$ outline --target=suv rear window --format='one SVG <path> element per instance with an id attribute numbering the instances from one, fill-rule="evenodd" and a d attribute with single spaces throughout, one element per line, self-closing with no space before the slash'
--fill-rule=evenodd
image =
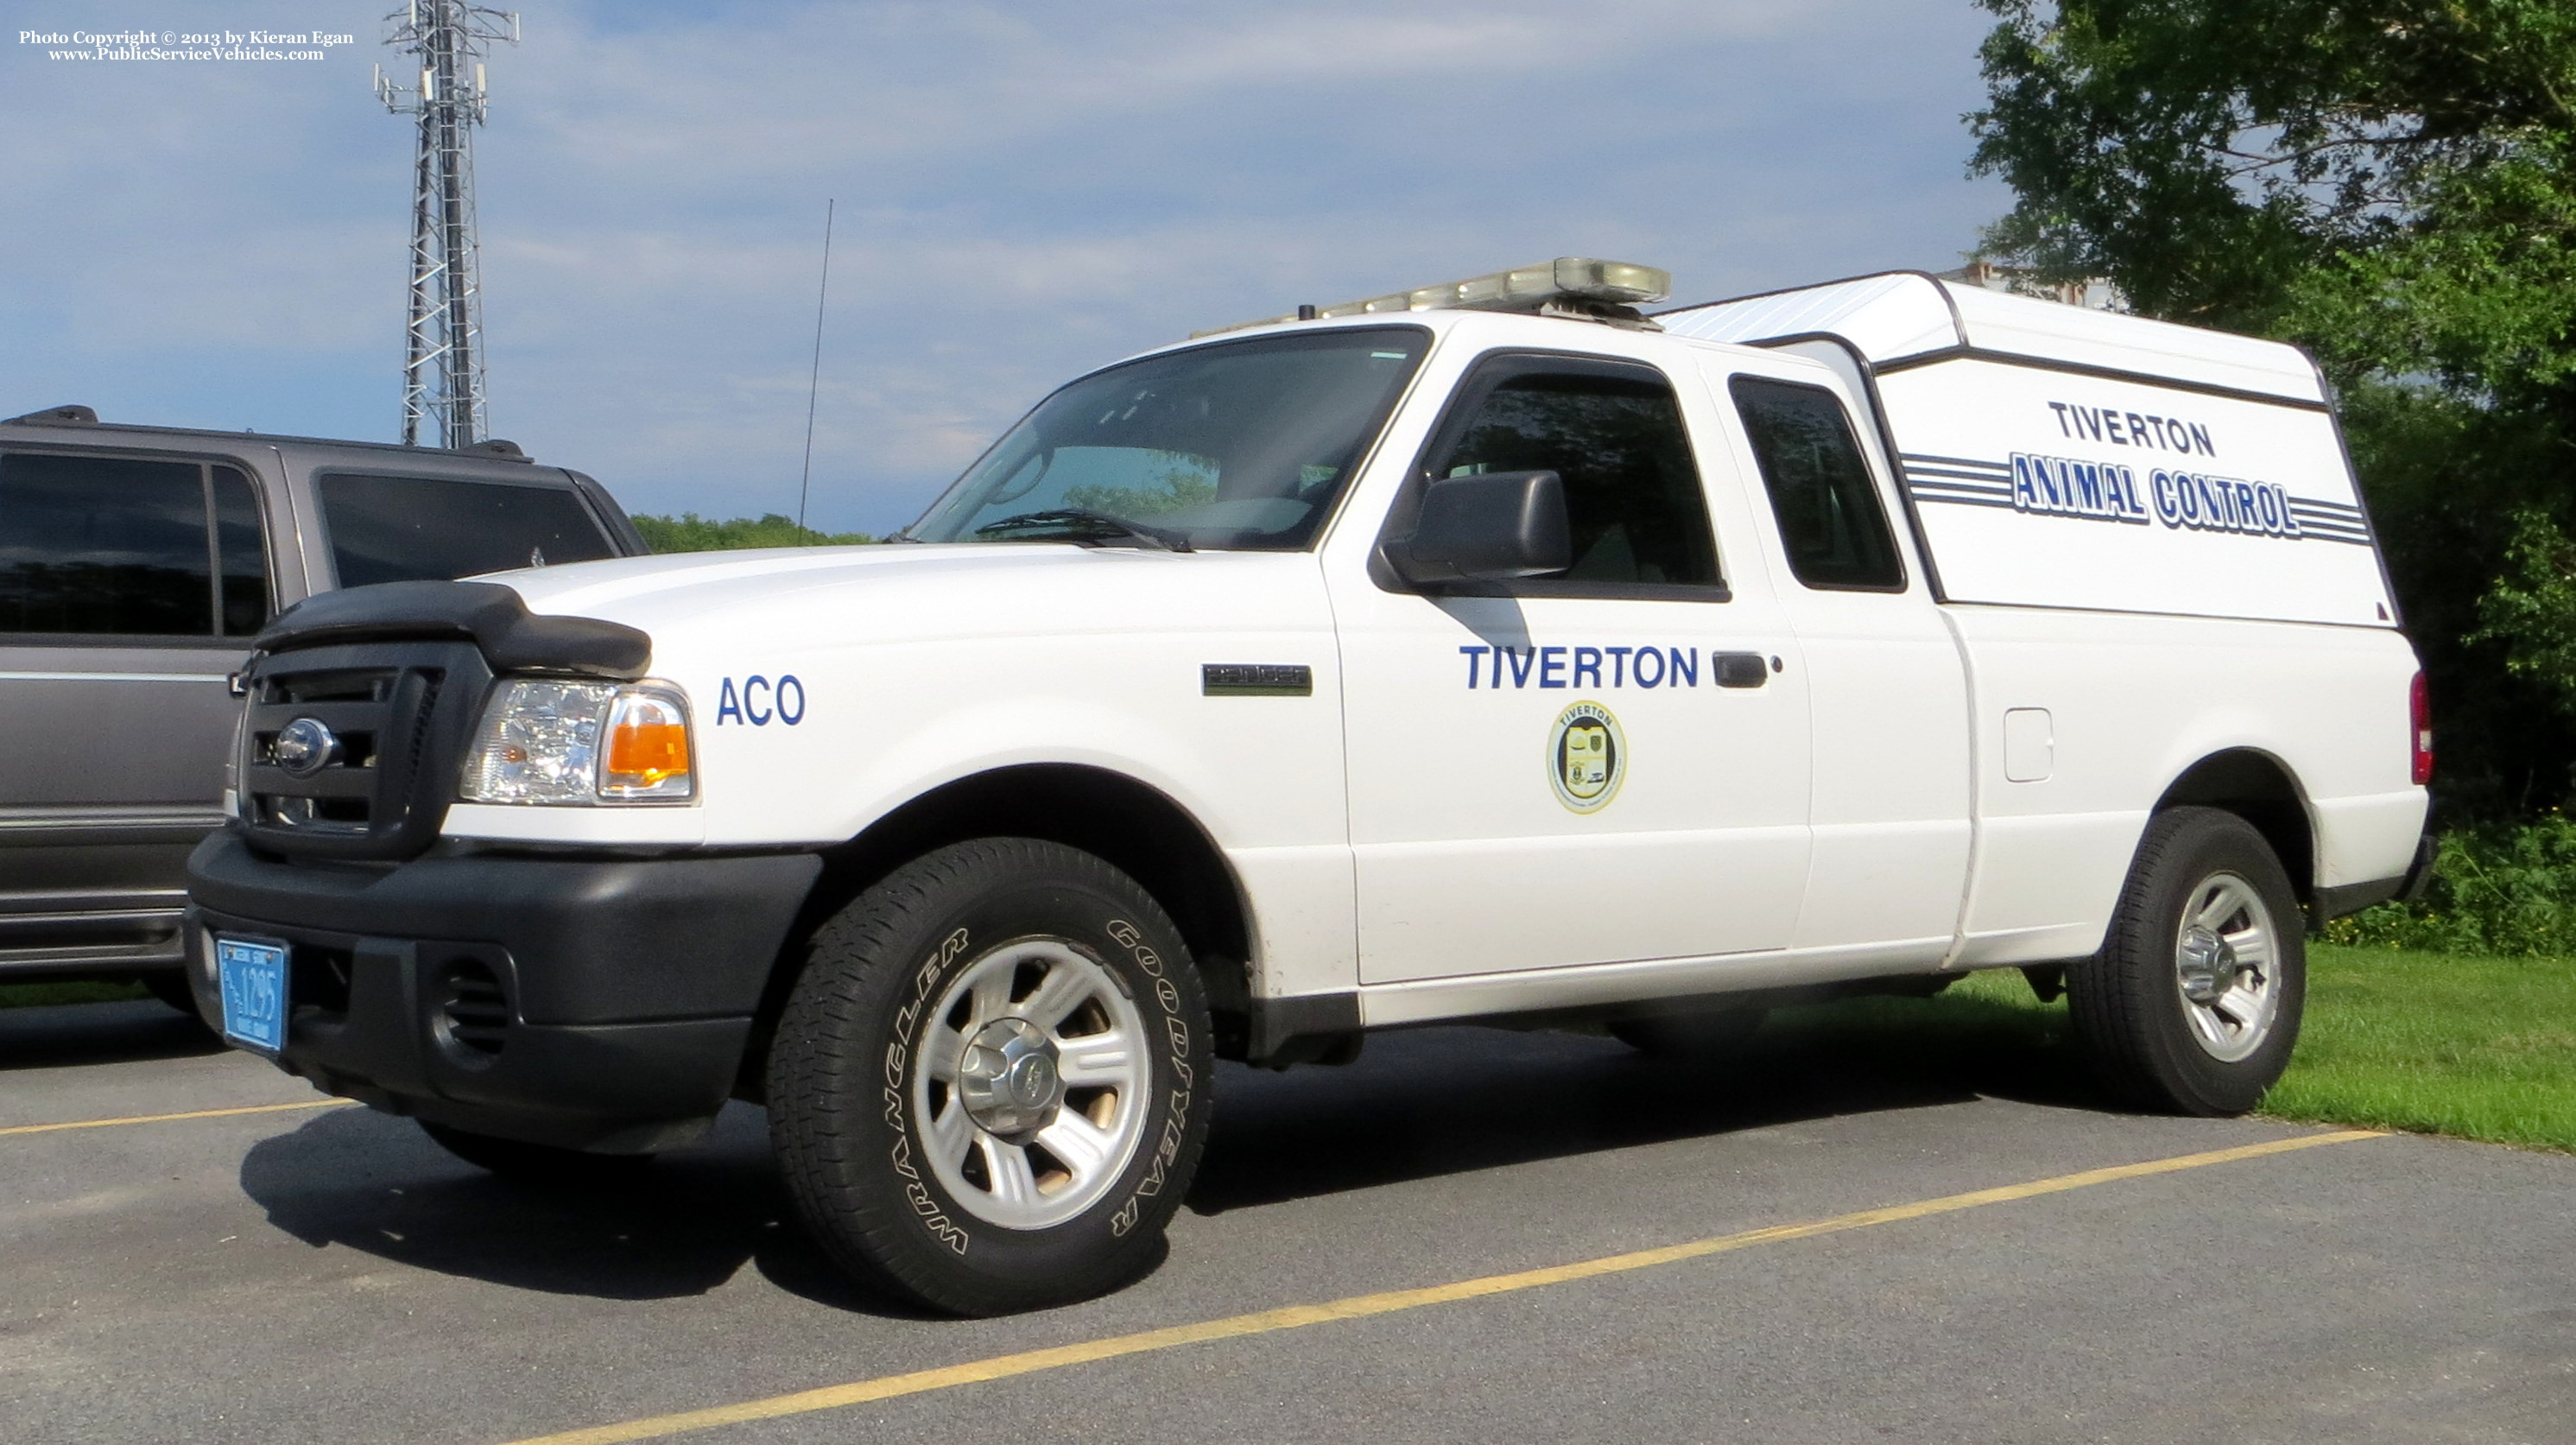
<path id="1" fill-rule="evenodd" d="M 581 499 L 571 488 L 470 480 L 339 473 L 320 476 L 317 484 L 341 587 L 407 580 L 445 580 L 532 566 L 609 558 L 619 554 Z"/>

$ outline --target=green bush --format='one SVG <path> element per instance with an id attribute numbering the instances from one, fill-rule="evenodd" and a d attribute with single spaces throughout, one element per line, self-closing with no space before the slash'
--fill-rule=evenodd
<path id="1" fill-rule="evenodd" d="M 861 533 L 829 534 L 801 526 L 792 519 L 774 512 L 754 519 L 709 520 L 689 511 L 678 516 L 633 515 L 631 519 L 655 554 L 761 548 L 870 544 L 876 539 Z"/>
<path id="2" fill-rule="evenodd" d="M 2530 823 L 2461 829 L 2443 835 L 2436 867 L 2423 900 L 2417 904 L 2387 903 L 2326 925 L 2325 939 L 2344 944 L 2503 956 L 2576 955 L 2576 821 L 2554 811 Z"/>

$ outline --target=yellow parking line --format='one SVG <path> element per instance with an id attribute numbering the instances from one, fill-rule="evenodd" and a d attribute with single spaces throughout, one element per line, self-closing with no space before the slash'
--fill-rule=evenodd
<path id="1" fill-rule="evenodd" d="M 246 1115 L 339 1107 L 353 1104 L 353 1099 L 327 1098 L 293 1103 L 252 1106 L 7 1127 L 0 1127 L 0 1136 L 20 1135 Z"/>
<path id="2" fill-rule="evenodd" d="M 1355 1319 L 1637 1270 L 1741 1249 L 1911 1220 L 2125 1180 L 2384 1136 L 2374 1131 L 2338 1131 L 2104 1168 L 1806 1222 L 1765 1228 L 1543 1268 L 1271 1310 L 1002 1356 L 945 1367 L 520 1440 L 511 1445 L 609 1445 L 838 1408 L 1176 1347 Z"/>

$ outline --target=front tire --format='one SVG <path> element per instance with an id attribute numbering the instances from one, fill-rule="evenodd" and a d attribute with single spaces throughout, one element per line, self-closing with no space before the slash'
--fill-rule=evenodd
<path id="1" fill-rule="evenodd" d="M 1187 948 L 1161 907 L 1134 881 L 1097 857 L 1049 842 L 1003 838 L 953 845 L 921 857 L 867 890 L 816 931 L 770 1052 L 768 1094 L 773 1142 L 799 1215 L 818 1243 L 845 1271 L 880 1290 L 948 1314 L 989 1315 L 1066 1303 L 1115 1289 L 1151 1269 L 1199 1158 L 1211 1109 L 1212 1060 L 1207 1005 Z"/>
<path id="2" fill-rule="evenodd" d="M 2074 1029 L 2102 1082 L 2126 1102 L 2153 1110 L 2205 1116 L 2233 1116 L 2252 1110 L 2284 1070 L 2296 1042 L 2304 1002 L 2304 919 L 2280 862 L 2260 833 L 2235 814 L 2204 807 L 2179 807 L 2151 819 L 2100 953 L 2068 967 L 2065 984 Z"/>

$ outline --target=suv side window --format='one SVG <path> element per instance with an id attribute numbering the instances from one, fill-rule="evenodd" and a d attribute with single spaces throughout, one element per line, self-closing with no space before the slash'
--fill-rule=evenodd
<path id="1" fill-rule="evenodd" d="M 1671 383 L 1651 367 L 1607 360 L 1523 355 L 1490 359 L 1461 387 L 1458 402 L 1426 454 L 1426 479 L 1543 468 L 1560 474 L 1568 512 L 1574 564 L 1553 577 L 1510 584 L 1507 590 L 1542 595 L 1694 595 L 1722 600 L 1724 587 L 1700 473 Z"/>
<path id="2" fill-rule="evenodd" d="M 1840 400 L 1823 388 L 1739 375 L 1728 385 L 1771 500 L 1791 569 L 1802 585 L 1819 590 L 1903 590 L 1906 577 L 1881 503 Z"/>
<path id="3" fill-rule="evenodd" d="M 263 528 L 253 484 L 235 468 L 206 463 L 15 453 L 0 457 L 0 632 L 88 635 L 247 637 L 263 625 L 272 611 Z"/>

